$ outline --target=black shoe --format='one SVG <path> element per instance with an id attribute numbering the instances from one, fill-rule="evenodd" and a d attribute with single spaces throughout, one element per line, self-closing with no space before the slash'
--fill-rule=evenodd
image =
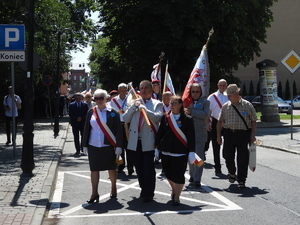
<path id="1" fill-rule="evenodd" d="M 118 169 L 118 171 L 116 172 L 120 173 L 124 173 L 123 169 Z"/>
<path id="2" fill-rule="evenodd" d="M 246 187 L 245 184 L 245 182 L 239 182 L 238 187 L 238 188 L 242 189 Z"/>
<path id="3" fill-rule="evenodd" d="M 110 194 L 110 198 L 113 199 L 113 198 L 117 198 L 117 194 Z"/>
<path id="4" fill-rule="evenodd" d="M 94 202 L 98 203 L 99 201 L 99 195 L 98 195 L 93 198 L 91 198 L 88 200 L 87 201 L 88 204 L 94 203 Z"/>
<path id="5" fill-rule="evenodd" d="M 147 196 L 143 198 L 143 201 L 144 203 L 153 201 L 153 197 Z"/>
<path id="6" fill-rule="evenodd" d="M 128 170 L 128 176 L 131 176 L 134 172 L 134 170 Z"/>
<path id="7" fill-rule="evenodd" d="M 195 182 L 194 181 L 193 177 L 190 177 L 189 182 L 191 183 Z"/>
<path id="8" fill-rule="evenodd" d="M 195 181 L 195 187 L 201 187 L 201 185 L 200 181 Z"/>
<path id="9" fill-rule="evenodd" d="M 8 145 L 12 142 L 8 141 L 7 140 L 6 145 Z"/>
<path id="10" fill-rule="evenodd" d="M 221 169 L 215 169 L 215 174 L 217 175 L 222 174 L 222 173 Z"/>
<path id="11" fill-rule="evenodd" d="M 173 200 L 172 203 L 173 206 L 179 206 L 180 205 L 180 201 L 178 200 L 179 201 Z"/>

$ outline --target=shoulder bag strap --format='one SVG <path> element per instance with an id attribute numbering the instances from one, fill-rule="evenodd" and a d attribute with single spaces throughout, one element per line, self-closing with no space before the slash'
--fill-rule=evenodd
<path id="1" fill-rule="evenodd" d="M 232 106 L 239 116 L 240 116 L 244 123 L 248 131 L 249 128 L 244 118 L 236 107 L 236 105 L 235 107 L 232 103 Z"/>

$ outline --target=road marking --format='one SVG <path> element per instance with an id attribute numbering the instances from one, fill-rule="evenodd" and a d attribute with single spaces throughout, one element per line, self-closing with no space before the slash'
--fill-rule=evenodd
<path id="1" fill-rule="evenodd" d="M 90 215 L 73 215 L 78 211 L 84 209 L 90 204 L 85 203 L 74 207 L 64 212 L 60 212 L 60 203 L 62 198 L 63 188 L 63 183 L 65 174 L 76 176 L 87 179 L 90 179 L 90 176 L 84 175 L 79 173 L 85 173 L 90 171 L 69 171 L 67 172 L 58 172 L 57 182 L 52 201 L 48 215 L 48 218 L 67 218 L 90 217 L 97 217 L 120 216 L 147 215 L 156 214 L 185 214 L 195 212 L 210 212 L 215 211 L 238 210 L 242 210 L 242 208 L 223 196 L 213 190 L 201 182 L 202 189 L 220 201 L 225 204 L 216 204 L 218 203 L 204 201 L 182 196 L 180 196 L 181 201 L 182 200 L 203 204 L 210 206 L 217 207 L 212 209 L 186 210 L 179 210 L 171 211 L 167 210 L 163 211 L 143 212 L 119 213 L 92 214 Z M 117 192 L 120 193 L 129 189 L 133 189 L 140 190 L 138 186 L 138 181 L 128 185 L 123 183 L 117 182 L 117 186 L 123 186 L 120 188 L 118 188 Z M 167 193 L 159 191 L 155 191 L 156 195 L 170 196 L 169 192 Z M 100 196 L 100 201 L 110 197 L 110 193 L 108 193 Z M 100 179 L 100 182 L 110 183 L 110 179 Z M 164 179 L 164 183 L 168 184 Z"/>

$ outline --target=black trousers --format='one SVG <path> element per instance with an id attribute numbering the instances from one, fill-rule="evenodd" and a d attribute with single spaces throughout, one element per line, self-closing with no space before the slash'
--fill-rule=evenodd
<path id="1" fill-rule="evenodd" d="M 5 116 L 6 129 L 7 141 L 7 142 L 11 142 L 11 135 L 10 137 L 11 131 L 12 117 Z M 15 117 L 15 137 L 16 139 L 17 127 L 17 117 Z"/>
<path id="2" fill-rule="evenodd" d="M 216 170 L 217 170 L 221 169 L 220 156 L 220 146 L 217 142 L 217 126 L 218 120 L 213 117 L 212 120 L 212 131 L 211 129 L 212 145 L 213 149 L 214 163 L 215 164 L 214 166 Z"/>
<path id="3" fill-rule="evenodd" d="M 128 152 L 131 159 L 133 159 L 133 163 L 136 169 L 136 172 L 138 177 L 139 185 L 141 189 L 140 197 L 153 197 L 154 195 L 155 186 L 156 182 L 156 177 L 154 161 L 154 149 L 153 151 L 149 151 L 143 152 L 142 149 L 141 141 L 138 141 L 137 147 L 137 151 L 130 150 L 126 151 Z"/>
<path id="4" fill-rule="evenodd" d="M 230 174 L 235 174 L 236 172 L 235 159 L 235 155 L 236 153 L 237 163 L 237 173 L 238 181 L 241 182 L 245 182 L 247 177 L 248 169 L 249 157 L 248 146 L 249 134 L 247 131 L 243 132 L 232 132 L 231 130 L 227 129 L 226 129 L 223 136 L 224 138 L 223 152 L 223 156 L 225 160 L 227 169 Z"/>
<path id="5" fill-rule="evenodd" d="M 72 130 L 74 139 L 75 149 L 76 149 L 76 153 L 80 153 L 80 151 L 82 148 L 81 142 L 83 134 L 84 128 L 84 122 L 78 122 L 70 124 L 72 125 Z"/>

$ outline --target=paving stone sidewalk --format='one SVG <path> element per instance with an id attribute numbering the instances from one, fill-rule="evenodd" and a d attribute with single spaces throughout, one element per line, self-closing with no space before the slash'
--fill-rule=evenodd
<path id="1" fill-rule="evenodd" d="M 5 146 L 6 138 L 4 130 L 0 128 L 0 163 L 0 224 L 23 224 L 41 224 L 52 189 L 52 184 L 55 177 L 57 165 L 60 159 L 62 150 L 65 142 L 68 125 L 68 119 L 63 117 L 60 121 L 60 130 L 59 135 L 55 139 L 53 133 L 53 128 L 49 119 L 34 121 L 34 159 L 35 167 L 33 171 L 34 177 L 29 177 L 21 176 L 22 172 L 20 167 L 22 154 L 22 146 L 23 142 L 22 133 L 23 133 L 21 124 L 18 125 L 18 132 L 16 140 L 16 157 L 13 156 L 13 145 Z"/>

